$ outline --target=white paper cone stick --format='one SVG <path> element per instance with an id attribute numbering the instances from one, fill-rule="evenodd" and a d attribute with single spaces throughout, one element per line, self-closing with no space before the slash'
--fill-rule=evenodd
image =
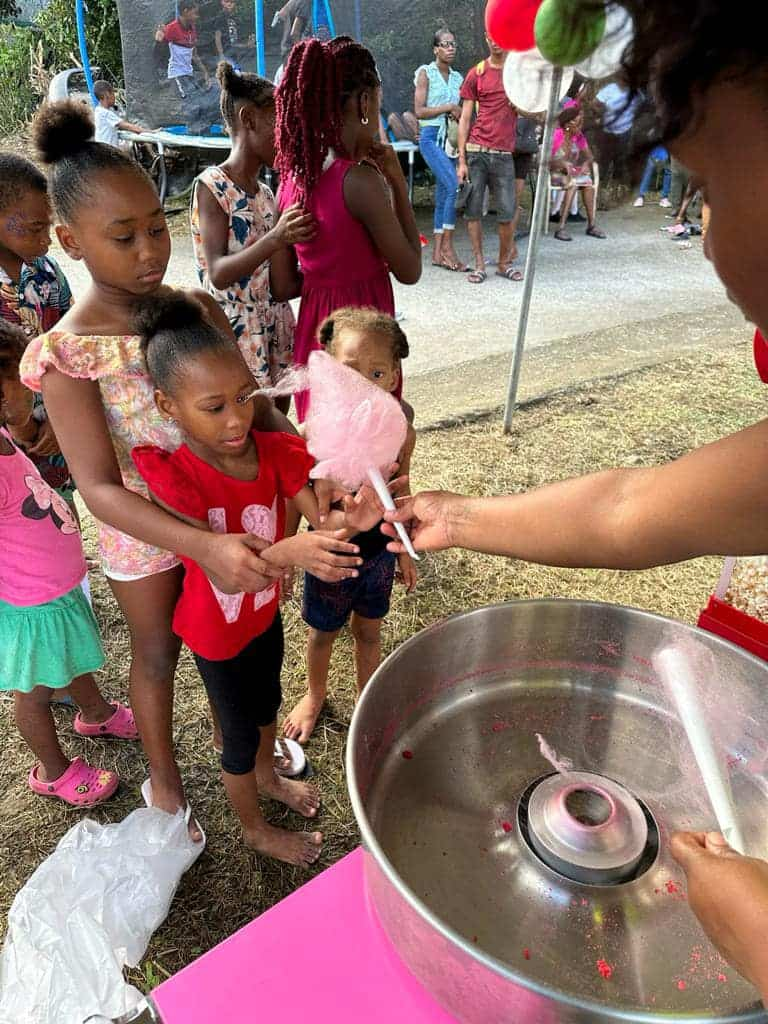
<path id="1" fill-rule="evenodd" d="M 720 830 L 731 847 L 742 855 L 745 851 L 744 841 L 738 824 L 728 779 L 723 771 L 700 703 L 697 683 L 691 666 L 683 650 L 672 647 L 667 647 L 653 654 L 653 664 L 673 699 L 703 780 L 709 800 Z"/>
<path id="2" fill-rule="evenodd" d="M 395 511 L 396 505 L 379 469 L 375 467 L 369 467 L 368 476 L 381 502 L 386 510 Z M 420 560 L 402 523 L 397 522 L 393 524 L 397 533 L 406 549 L 407 553 L 416 561 Z"/>

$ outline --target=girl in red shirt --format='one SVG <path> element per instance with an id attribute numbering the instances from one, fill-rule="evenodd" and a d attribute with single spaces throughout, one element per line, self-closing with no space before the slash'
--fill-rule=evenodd
<path id="1" fill-rule="evenodd" d="M 252 430 L 254 380 L 235 341 L 210 324 L 198 303 L 178 293 L 168 292 L 149 301 L 139 310 L 138 325 L 160 413 L 178 424 L 186 441 L 173 453 L 151 445 L 133 449 L 133 459 L 156 502 L 181 520 L 214 532 L 241 531 L 250 534 L 263 562 L 263 588 L 254 593 L 227 594 L 193 561 L 181 555 L 185 570 L 183 589 L 175 611 L 173 628 L 192 651 L 210 700 L 222 726 L 222 776 L 226 792 L 241 821 L 246 843 L 261 853 L 297 865 L 310 865 L 321 855 L 321 832 L 290 832 L 267 824 L 258 805 L 261 792 L 311 819 L 317 815 L 320 797 L 315 786 L 277 775 L 273 762 L 277 712 L 281 702 L 280 676 L 283 657 L 283 636 L 279 605 L 280 578 L 297 565 L 325 580 L 337 581 L 358 575 L 359 549 L 345 540 L 380 520 L 381 512 L 368 495 L 360 502 L 347 497 L 344 512 L 330 513 L 321 530 L 316 497 L 307 484 L 313 461 L 300 437 Z M 286 502 L 290 503 L 294 524 L 303 513 L 316 530 L 286 537 Z"/>

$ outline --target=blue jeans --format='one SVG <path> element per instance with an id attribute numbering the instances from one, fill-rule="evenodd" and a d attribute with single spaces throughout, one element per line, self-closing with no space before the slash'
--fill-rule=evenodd
<path id="1" fill-rule="evenodd" d="M 456 169 L 456 161 L 448 156 L 443 148 L 437 141 L 439 130 L 438 126 L 427 126 L 420 129 L 419 142 L 420 152 L 436 179 L 434 219 L 434 231 L 454 230 L 456 220 L 456 211 L 455 207 L 458 184 Z"/>
<path id="2" fill-rule="evenodd" d="M 655 179 L 658 163 L 659 162 L 649 156 L 645 168 L 639 188 L 639 196 L 644 197 L 646 193 L 650 190 L 651 186 Z M 664 167 L 661 194 L 662 198 L 668 198 L 671 186 L 671 170 L 667 162 Z"/>

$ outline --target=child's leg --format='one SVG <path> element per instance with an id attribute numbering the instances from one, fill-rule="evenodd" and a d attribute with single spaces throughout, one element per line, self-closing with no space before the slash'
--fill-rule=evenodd
<path id="1" fill-rule="evenodd" d="M 38 686 L 29 692 L 14 692 L 14 708 L 16 725 L 25 741 L 40 762 L 37 772 L 38 779 L 43 782 L 51 782 L 59 778 L 70 767 L 70 761 L 63 752 L 59 743 L 54 720 L 50 708 L 50 698 L 52 690 L 46 687 Z"/>
<path id="2" fill-rule="evenodd" d="M 180 590 L 182 575 L 181 566 L 143 579 L 128 582 L 108 581 L 129 627 L 131 639 L 130 694 L 132 708 L 145 752 L 149 761 L 154 806 L 173 813 L 187 805 L 183 786 L 174 755 L 172 731 L 173 681 L 181 645 L 171 628 L 173 614 Z M 190 836 L 197 842 L 202 838 L 193 816 L 190 821 Z"/>
<path id="3" fill-rule="evenodd" d="M 355 653 L 357 676 L 357 690 L 359 696 L 372 675 L 378 667 L 381 661 L 381 619 L 374 619 L 366 618 L 354 612 L 351 619 L 350 627 L 355 640 Z"/>
<path id="4" fill-rule="evenodd" d="M 91 672 L 78 677 L 72 681 L 68 689 L 72 698 L 80 710 L 81 720 L 87 724 L 100 724 L 112 717 L 115 712 L 115 707 L 103 698 Z"/>
<path id="5" fill-rule="evenodd" d="M 284 736 L 304 744 L 310 737 L 326 699 L 329 668 L 333 647 L 340 631 L 326 632 L 311 627 L 309 631 L 307 650 L 308 691 L 295 706 L 286 718 L 283 725 Z"/>
<path id="6" fill-rule="evenodd" d="M 306 818 L 316 817 L 320 804 L 319 791 L 314 784 L 293 780 L 280 775 L 274 769 L 274 748 L 276 733 L 276 720 L 268 725 L 260 727 L 260 741 L 255 762 L 255 773 L 259 790 L 264 794 L 286 805 Z"/>

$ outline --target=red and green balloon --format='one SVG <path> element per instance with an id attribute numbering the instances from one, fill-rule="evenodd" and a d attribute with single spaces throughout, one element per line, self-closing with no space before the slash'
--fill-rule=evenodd
<path id="1" fill-rule="evenodd" d="M 511 51 L 528 51 L 536 46 L 543 57 L 554 65 L 573 66 L 592 54 L 603 38 L 606 25 L 605 6 L 598 3 L 592 8 L 580 0 L 488 0 L 485 15 L 486 28 L 489 36 L 498 46 Z"/>

